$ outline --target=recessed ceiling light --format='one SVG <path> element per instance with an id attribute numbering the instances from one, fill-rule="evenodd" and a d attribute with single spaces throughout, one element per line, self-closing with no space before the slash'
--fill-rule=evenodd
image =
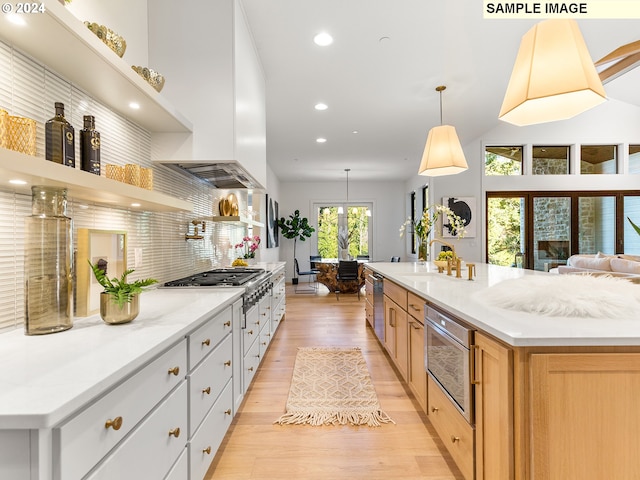
<path id="1" fill-rule="evenodd" d="M 317 110 L 323 111 L 321 110 L 325 110 L 329 107 L 325 104 L 323 103 L 319 103 L 314 106 L 314 108 Z"/>
<path id="2" fill-rule="evenodd" d="M 332 36 L 325 32 L 324 32 L 317 34 L 314 38 L 314 43 L 315 43 L 320 46 L 327 46 L 333 43 L 333 39 Z"/>
<path id="3" fill-rule="evenodd" d="M 354 130 L 353 129 L 352 134 L 357 134 L 360 132 L 358 130 Z"/>
<path id="4" fill-rule="evenodd" d="M 316 141 L 318 143 L 324 143 L 328 140 L 325 138 L 317 138 Z"/>
<path id="5" fill-rule="evenodd" d="M 139 207 L 142 205 L 139 203 L 132 203 L 131 206 L 134 207 Z"/>
<path id="6" fill-rule="evenodd" d="M 15 185 L 26 185 L 27 183 L 26 181 L 18 179 L 13 179 L 8 182 Z"/>
<path id="7" fill-rule="evenodd" d="M 8 13 L 6 17 L 10 22 L 16 25 L 22 26 L 26 26 L 26 22 L 24 19 L 22 15 L 20 15 L 13 13 Z M 11 5 L 9 4 L 3 4 L 3 12 L 4 10 L 4 5 Z"/>
<path id="8" fill-rule="evenodd" d="M 136 102 L 131 102 L 129 105 L 130 108 L 135 109 L 135 110 L 140 109 L 140 104 Z"/>

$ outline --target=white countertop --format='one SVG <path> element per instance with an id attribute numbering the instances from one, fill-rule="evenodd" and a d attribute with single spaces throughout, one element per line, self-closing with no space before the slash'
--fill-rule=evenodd
<path id="1" fill-rule="evenodd" d="M 106 325 L 98 315 L 75 319 L 73 328 L 63 332 L 39 336 L 25 336 L 22 329 L 0 334 L 0 429 L 47 428 L 53 426 L 75 410 L 93 399 L 116 381 L 129 375 L 156 355 L 174 344 L 226 305 L 241 297 L 244 288 L 225 287 L 196 289 L 184 288 L 151 290 L 140 295 L 140 315 L 131 323 L 119 325 Z"/>
<path id="2" fill-rule="evenodd" d="M 558 276 L 550 273 L 482 264 L 476 264 L 477 275 L 474 281 L 467 280 L 467 271 L 463 265 L 462 278 L 437 273 L 437 268 L 431 263 L 426 264 L 405 262 L 395 263 L 376 262 L 368 264 L 369 268 L 431 302 L 442 307 L 463 320 L 512 346 L 635 346 L 640 345 L 640 314 L 630 307 L 628 315 L 618 318 L 569 317 L 547 316 L 496 307 L 482 300 L 491 288 L 504 281 L 532 276 Z M 570 282 L 572 276 L 560 275 Z M 635 286 L 640 294 L 640 284 Z"/>

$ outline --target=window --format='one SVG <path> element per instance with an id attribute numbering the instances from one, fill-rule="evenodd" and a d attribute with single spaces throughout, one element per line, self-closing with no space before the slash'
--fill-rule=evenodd
<path id="1" fill-rule="evenodd" d="M 640 174 L 640 145 L 629 145 L 629 174 Z"/>
<path id="2" fill-rule="evenodd" d="M 522 175 L 522 170 L 523 146 L 487 146 L 485 150 L 485 175 Z"/>
<path id="3" fill-rule="evenodd" d="M 623 253 L 640 256 L 640 237 L 628 221 L 627 216 L 640 226 L 640 194 L 636 191 L 623 192 L 619 191 L 537 192 L 487 192 L 487 262 L 500 265 L 516 265 L 521 254 L 524 267 L 537 270 L 546 270 L 565 263 L 568 257 L 574 254 L 593 254 L 600 252 L 607 254 Z"/>
<path id="4" fill-rule="evenodd" d="M 589 146 L 583 145 L 581 148 L 581 174 L 617 174 L 617 146 L 613 145 L 593 145 Z"/>
<path id="5" fill-rule="evenodd" d="M 515 197 L 492 197 L 487 199 L 487 236 L 488 246 L 487 251 L 488 263 L 505 266 L 515 265 L 517 256 L 521 253 L 524 245 L 524 197 L 517 196 Z"/>
<path id="6" fill-rule="evenodd" d="M 314 204 L 317 217 L 317 253 L 324 258 L 341 258 L 342 249 L 347 249 L 349 255 L 353 258 L 370 255 L 371 221 L 372 204 L 352 204 L 344 206 L 345 214 L 338 214 L 338 204 Z"/>
<path id="7" fill-rule="evenodd" d="M 532 171 L 533 175 L 561 175 L 570 173 L 569 164 L 569 156 L 570 148 L 567 146 L 533 146 L 532 151 Z"/>

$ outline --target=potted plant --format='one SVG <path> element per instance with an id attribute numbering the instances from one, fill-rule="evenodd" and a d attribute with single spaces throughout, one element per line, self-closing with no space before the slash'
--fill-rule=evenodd
<path id="1" fill-rule="evenodd" d="M 308 223 L 308 219 L 300 216 L 299 210 L 295 210 L 294 214 L 290 215 L 288 219 L 282 218 L 277 221 L 277 224 L 280 229 L 280 231 L 285 238 L 294 240 L 293 257 L 294 255 L 294 264 L 296 257 L 296 240 L 304 241 L 311 236 L 315 229 Z M 292 284 L 297 284 L 298 280 L 294 267 L 294 275 L 292 279 Z"/>
<path id="2" fill-rule="evenodd" d="M 129 282 L 126 281 L 127 276 L 135 270 L 127 270 L 122 274 L 120 278 L 115 277 L 110 280 L 104 270 L 97 265 L 92 264 L 89 260 L 89 264 L 97 281 L 105 289 L 100 295 L 100 313 L 102 320 L 109 324 L 117 324 L 129 322 L 136 318 L 139 312 L 139 294 L 144 291 L 145 287 L 157 283 L 156 279 L 151 278 Z"/>

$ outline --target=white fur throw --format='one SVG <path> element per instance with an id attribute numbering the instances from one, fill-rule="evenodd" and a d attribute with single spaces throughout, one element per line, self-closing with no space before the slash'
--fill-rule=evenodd
<path id="1" fill-rule="evenodd" d="M 548 316 L 607 318 L 640 318 L 640 286 L 624 279 L 605 276 L 579 275 L 540 275 L 506 280 L 476 294 L 482 302 L 497 307 Z"/>

